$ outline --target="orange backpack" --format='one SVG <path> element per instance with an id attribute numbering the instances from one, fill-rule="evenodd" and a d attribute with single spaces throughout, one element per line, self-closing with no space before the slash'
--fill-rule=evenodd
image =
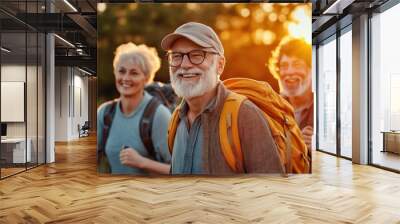
<path id="1" fill-rule="evenodd" d="M 226 99 L 221 114 L 219 122 L 219 130 L 221 149 L 227 163 L 232 170 L 237 173 L 242 173 L 244 169 L 243 166 L 244 162 L 241 147 L 238 126 L 238 114 L 241 103 L 247 99 L 251 101 L 264 112 L 264 116 L 268 123 L 273 137 L 277 146 L 282 164 L 285 166 L 286 173 L 310 173 L 310 163 L 311 159 L 306 145 L 303 140 L 301 132 L 295 120 L 292 106 L 270 87 L 269 83 L 243 78 L 231 78 L 223 81 L 223 84 L 232 92 Z M 178 113 L 180 106 L 174 112 L 170 121 L 168 131 L 168 144 L 171 155 L 173 149 L 174 141 L 179 120 Z"/>

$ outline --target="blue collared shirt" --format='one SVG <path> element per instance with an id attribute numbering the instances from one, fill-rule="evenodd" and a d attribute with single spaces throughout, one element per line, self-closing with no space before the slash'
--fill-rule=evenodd
<path id="1" fill-rule="evenodd" d="M 202 114 L 211 110 L 211 108 L 215 106 L 215 99 L 213 99 L 207 106 L 205 110 L 196 117 L 189 130 L 189 123 L 187 115 L 188 110 L 188 106 L 186 102 L 184 102 L 181 108 L 179 115 L 180 121 L 177 129 L 175 138 L 172 158 L 171 167 L 172 174 L 204 174 L 203 157 L 203 131 L 201 121 Z"/>

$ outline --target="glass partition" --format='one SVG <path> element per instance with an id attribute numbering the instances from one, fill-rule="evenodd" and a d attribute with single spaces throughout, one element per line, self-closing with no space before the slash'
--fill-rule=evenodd
<path id="1" fill-rule="evenodd" d="M 394 27 L 397 27 L 400 20 L 400 5 L 397 5 L 382 13 L 374 15 L 371 19 L 372 42 L 371 51 L 372 68 L 371 77 L 371 97 L 370 101 L 371 105 L 370 117 L 371 123 L 371 137 L 372 142 L 371 159 L 372 164 L 400 171 L 400 102 L 399 98 L 400 94 L 400 70 L 398 58 L 398 52 L 400 52 L 400 47 L 398 41 L 400 34 Z"/>
<path id="2" fill-rule="evenodd" d="M 340 37 L 340 154 L 345 157 L 352 158 L 352 36 L 351 25 L 343 33 Z"/>
<path id="3" fill-rule="evenodd" d="M 336 75 L 336 38 L 334 35 L 318 47 L 318 110 L 318 132 L 317 136 L 318 140 L 318 150 L 325 151 L 331 153 L 336 154 L 336 109 Z"/>
<path id="4" fill-rule="evenodd" d="M 43 11 L 43 7 L 44 1 L 1 1 L 0 4 L 2 11 L 0 11 L 0 45 L 1 49 L 0 66 L 0 83 L 1 94 L 0 103 L 1 138 L 0 151 L 0 178 L 4 178 L 11 175 L 21 172 L 45 162 L 45 71 L 44 67 L 46 55 L 45 50 L 45 35 L 35 28 L 24 23 L 21 19 L 29 13 L 39 13 Z"/>
<path id="5" fill-rule="evenodd" d="M 22 171 L 26 170 L 26 162 L 31 162 L 31 152 L 30 143 L 26 141 L 27 125 L 26 113 L 27 67 L 26 63 L 27 59 L 27 52 L 26 43 L 27 39 L 26 32 L 2 32 L 1 37 L 2 54 L 1 61 L 1 104 L 0 108 L 1 112 L 1 121 L 3 128 L 1 143 L 2 172 L 2 178 Z"/>

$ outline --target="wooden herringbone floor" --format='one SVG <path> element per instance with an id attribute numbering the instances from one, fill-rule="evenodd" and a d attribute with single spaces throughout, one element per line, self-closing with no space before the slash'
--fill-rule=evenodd
<path id="1" fill-rule="evenodd" d="M 155 177 L 98 176 L 95 170 L 95 139 L 92 137 L 66 144 L 56 144 L 56 163 L 40 167 L 7 179 L 0 181 L 0 223 L 173 223 L 374 223 L 400 223 L 400 175 L 367 166 L 352 165 L 350 161 L 315 152 L 313 156 L 313 175 L 298 175 L 287 178 L 276 176 L 245 176 L 233 178 L 209 177 L 153 178 Z"/>

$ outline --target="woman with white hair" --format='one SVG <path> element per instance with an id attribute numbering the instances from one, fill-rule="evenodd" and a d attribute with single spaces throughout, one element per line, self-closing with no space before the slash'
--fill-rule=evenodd
<path id="1" fill-rule="evenodd" d="M 168 123 L 171 115 L 169 110 L 163 105 L 159 103 L 148 93 L 144 89 L 146 84 L 152 83 L 155 73 L 160 69 L 160 60 L 155 49 L 147 47 L 146 45 L 136 45 L 132 43 L 127 43 L 119 46 L 116 50 L 113 63 L 116 88 L 120 95 L 118 99 L 104 103 L 98 108 L 98 130 L 97 134 L 98 150 L 98 158 L 106 158 L 113 174 L 145 174 L 149 172 L 164 174 L 168 174 L 170 170 L 170 162 L 171 158 L 167 144 L 167 135 Z M 150 133 L 148 138 L 142 139 L 145 132 Z"/>

